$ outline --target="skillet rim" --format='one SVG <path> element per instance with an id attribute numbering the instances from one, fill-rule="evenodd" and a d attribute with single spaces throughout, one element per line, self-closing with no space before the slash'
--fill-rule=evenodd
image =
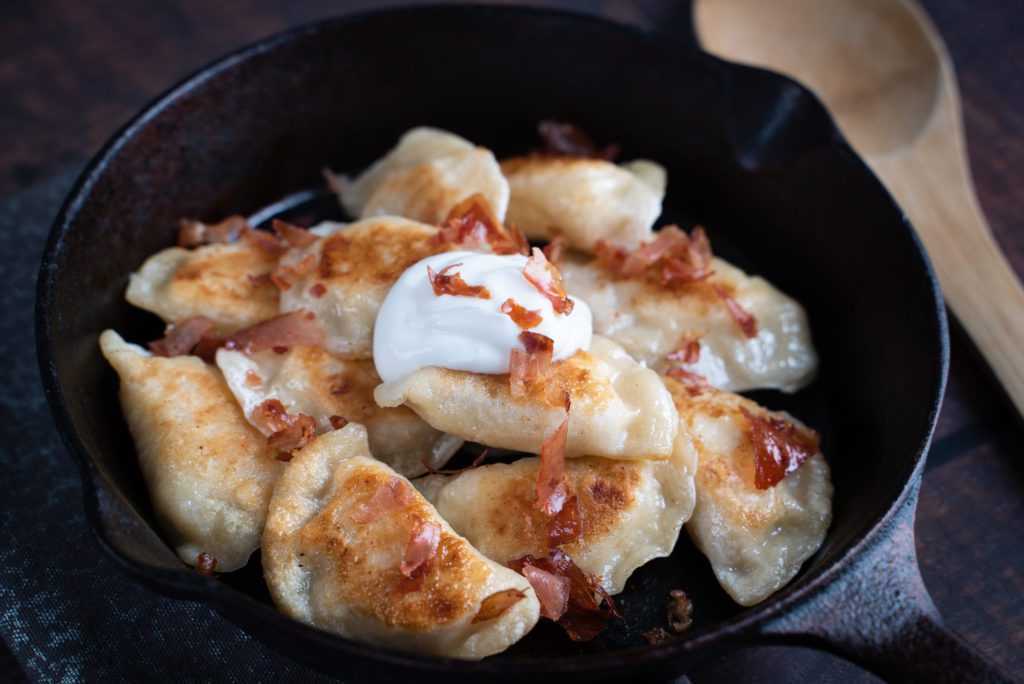
<path id="1" fill-rule="evenodd" d="M 916 433 L 921 436 L 899 484 L 899 492 L 884 513 L 864 523 L 834 561 L 810 576 L 800 577 L 761 603 L 744 609 L 734 616 L 689 632 L 685 637 L 656 646 L 638 646 L 565 658 L 519 656 L 514 662 L 492 659 L 473 661 L 419 655 L 402 650 L 362 643 L 303 624 L 215 579 L 198 575 L 184 567 L 172 570 L 143 563 L 123 555 L 103 521 L 104 497 L 122 498 L 119 492 L 102 477 L 76 428 L 57 373 L 50 316 L 64 239 L 100 177 L 134 135 L 188 93 L 239 64 L 296 40 L 339 31 L 364 22 L 378 22 L 397 15 L 515 15 L 533 20 L 556 18 L 630 34 L 633 39 L 650 42 L 699 63 L 724 80 L 741 71 L 797 87 L 817 103 L 817 97 L 797 82 L 772 71 L 725 61 L 665 35 L 601 17 L 566 10 L 511 6 L 447 4 L 376 9 L 323 18 L 277 33 L 240 48 L 194 71 L 154 98 L 108 139 L 80 174 L 57 215 L 47 239 L 37 281 L 36 318 L 36 347 L 44 391 L 62 441 L 80 470 L 87 524 L 103 551 L 128 575 L 165 595 L 208 603 L 237 624 L 251 618 L 338 652 L 421 672 L 447 671 L 453 675 L 518 674 L 576 674 L 604 670 L 607 677 L 624 668 L 657 667 L 741 635 L 756 633 L 756 626 L 801 603 L 807 602 L 857 559 L 914 492 L 921 476 L 945 391 L 949 360 L 948 320 L 936 274 L 921 241 L 903 211 L 862 159 L 853 151 L 822 105 L 829 133 L 826 148 L 853 163 L 849 171 L 866 177 L 884 197 L 885 204 L 900 217 L 904 239 L 910 237 L 913 253 L 920 258 L 919 271 L 927 280 L 932 294 L 934 318 L 929 322 L 939 341 L 938 372 L 927 417 Z M 266 629 L 252 630 L 247 623 L 240 627 L 273 648 L 295 655 L 262 636 Z"/>

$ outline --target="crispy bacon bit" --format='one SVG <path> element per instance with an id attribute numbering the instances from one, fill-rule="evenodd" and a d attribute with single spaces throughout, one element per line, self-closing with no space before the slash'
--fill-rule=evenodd
<path id="1" fill-rule="evenodd" d="M 754 414 L 741 405 L 740 410 L 749 425 L 755 460 L 755 486 L 759 489 L 767 489 L 774 486 L 789 474 L 797 469 L 808 459 L 820 451 L 820 439 L 816 432 L 808 428 L 799 428 L 793 422 L 770 415 Z"/>
<path id="2" fill-rule="evenodd" d="M 404 508 L 415 500 L 411 487 L 398 477 L 391 477 L 385 485 L 379 485 L 369 500 L 359 503 L 349 513 L 349 518 L 354 522 L 360 524 L 366 524 L 374 521 L 383 515 Z"/>
<path id="3" fill-rule="evenodd" d="M 667 605 L 667 616 L 669 627 L 673 633 L 679 634 L 687 630 L 692 624 L 692 602 L 687 596 L 685 592 L 679 589 L 670 590 L 670 600 Z"/>
<path id="4" fill-rule="evenodd" d="M 535 247 L 524 269 L 524 277 L 543 295 L 551 302 L 555 312 L 569 315 L 573 309 L 573 302 L 566 294 L 560 273 L 554 265 L 549 262 L 541 250 Z"/>
<path id="5" fill-rule="evenodd" d="M 254 289 L 267 283 L 271 282 L 271 273 L 252 274 L 247 274 L 247 280 Z"/>
<path id="6" fill-rule="evenodd" d="M 566 609 L 557 621 L 574 641 L 587 641 L 602 631 L 611 616 L 623 619 L 611 598 L 593 576 L 581 570 L 568 555 L 558 549 L 551 549 L 545 559 L 529 556 L 509 562 L 508 566 L 530 578 L 525 571 L 528 566 L 568 580 L 569 590 Z M 544 601 L 541 597 L 541 592 L 531 579 L 531 583 L 542 604 L 542 614 L 544 614 Z"/>
<path id="7" fill-rule="evenodd" d="M 148 343 L 149 350 L 159 356 L 172 357 L 190 354 L 204 336 L 208 334 L 213 328 L 213 322 L 203 316 L 195 316 L 184 320 L 166 330 L 164 338 Z"/>
<path id="8" fill-rule="evenodd" d="M 279 264 L 271 275 L 271 279 L 280 290 L 287 290 L 291 288 L 291 280 L 301 278 L 316 269 L 317 259 L 313 254 L 307 254 L 300 260 L 293 264 Z"/>
<path id="9" fill-rule="evenodd" d="M 469 297 L 485 299 L 490 299 L 490 291 L 484 286 L 479 285 L 473 286 L 468 285 L 458 273 L 448 274 L 450 270 L 462 265 L 462 263 L 447 266 L 436 273 L 428 264 L 427 269 L 428 278 L 436 296 L 448 295 Z"/>
<path id="10" fill-rule="evenodd" d="M 595 245 L 596 259 L 615 275 L 625 278 L 647 277 L 667 286 L 685 285 L 705 280 L 713 274 L 710 265 L 712 256 L 710 244 L 703 229 L 698 226 L 688 235 L 677 226 L 667 226 L 660 230 L 654 240 L 643 243 L 632 251 L 604 240 L 599 240 Z"/>
<path id="11" fill-rule="evenodd" d="M 547 376 L 550 369 L 553 352 L 553 339 L 540 334 L 524 331 L 519 334 L 519 339 L 525 347 L 525 351 L 515 348 L 510 353 L 510 389 L 512 398 L 524 398 L 529 392 L 530 387 L 543 381 Z"/>
<path id="12" fill-rule="evenodd" d="M 271 398 L 266 400 L 253 409 L 250 417 L 259 429 L 264 432 L 276 432 L 288 426 L 291 423 L 289 414 L 280 400 Z"/>
<path id="13" fill-rule="evenodd" d="M 327 290 L 326 286 L 322 282 L 318 282 L 309 288 L 309 295 L 317 299 L 321 298 L 326 294 Z"/>
<path id="14" fill-rule="evenodd" d="M 548 261 L 556 266 L 559 266 L 568 248 L 568 241 L 563 235 L 556 235 L 542 250 Z"/>
<path id="15" fill-rule="evenodd" d="M 665 372 L 665 374 L 691 387 L 700 388 L 710 387 L 710 384 L 704 376 L 680 367 L 670 367 Z"/>
<path id="16" fill-rule="evenodd" d="M 216 570 L 217 560 L 214 556 L 206 552 L 201 552 L 198 556 L 195 568 L 198 573 L 205 576 L 212 576 Z"/>
<path id="17" fill-rule="evenodd" d="M 276 235 L 287 243 L 292 247 L 299 248 L 307 247 L 317 241 L 317 236 L 305 229 L 280 219 L 275 218 L 272 222 L 272 227 Z"/>
<path id="18" fill-rule="evenodd" d="M 551 120 L 543 120 L 538 125 L 538 131 L 544 143 L 543 153 L 551 155 L 584 157 L 611 161 L 618 155 L 620 147 L 616 144 L 610 144 L 602 148 L 598 147 L 594 140 L 585 132 L 573 124 Z"/>
<path id="19" fill-rule="evenodd" d="M 702 335 L 698 333 L 687 333 L 681 337 L 676 349 L 666 355 L 667 360 L 688 364 L 696 363 L 700 359 L 701 348 L 700 339 Z"/>
<path id="20" fill-rule="evenodd" d="M 541 615 L 557 622 L 565 614 L 568 604 L 570 585 L 570 580 L 566 577 L 557 575 L 527 563 L 523 567 L 521 571 L 534 590 L 540 603 Z"/>
<path id="21" fill-rule="evenodd" d="M 537 499 L 536 508 L 548 516 L 554 516 L 562 510 L 568 497 L 567 487 L 564 477 L 564 461 L 567 442 L 570 408 L 567 400 L 565 416 L 559 426 L 541 445 L 540 464 L 536 486 Z"/>
<path id="22" fill-rule="evenodd" d="M 179 223 L 178 242 L 179 246 L 190 248 L 197 247 L 204 244 L 230 242 L 237 238 L 241 231 L 248 227 L 247 219 L 239 215 L 232 215 L 217 223 L 207 224 L 197 220 L 182 218 Z"/>
<path id="23" fill-rule="evenodd" d="M 414 525 L 406 550 L 405 555 L 400 565 L 400 572 L 407 578 L 413 580 L 426 575 L 429 571 L 431 563 L 437 553 L 440 540 L 441 528 L 437 522 L 425 520 L 417 515 Z"/>
<path id="24" fill-rule="evenodd" d="M 208 335 L 201 338 L 191 353 L 200 358 L 207 363 L 215 363 L 215 357 L 217 350 L 224 346 L 226 339 L 216 335 Z"/>
<path id="25" fill-rule="evenodd" d="M 252 354 L 266 349 L 287 348 L 295 346 L 318 346 L 323 344 L 324 334 L 314 313 L 301 309 L 276 316 L 234 333 L 223 344 L 228 349 L 241 351 L 247 354 Z"/>
<path id="26" fill-rule="evenodd" d="M 739 326 L 747 338 L 753 338 L 757 336 L 758 332 L 758 323 L 756 317 L 739 303 L 732 295 L 727 288 L 717 284 L 712 287 L 715 293 L 723 303 L 730 315 Z"/>
<path id="27" fill-rule="evenodd" d="M 529 310 L 521 306 L 512 298 L 509 298 L 502 304 L 501 311 L 510 317 L 516 325 L 525 330 L 538 326 L 543 320 L 539 310 Z"/>
<path id="28" fill-rule="evenodd" d="M 577 497 L 574 495 L 569 497 L 562 508 L 549 522 L 547 528 L 547 539 L 549 548 L 570 543 L 579 538 L 582 533 L 582 522 Z"/>
<path id="29" fill-rule="evenodd" d="M 331 415 L 328 419 L 331 425 L 334 430 L 338 430 L 346 426 L 349 421 L 345 418 L 341 416 L 337 415 Z"/>
<path id="30" fill-rule="evenodd" d="M 464 472 L 475 469 L 481 465 L 487 456 L 487 450 L 485 449 L 477 456 L 471 464 L 463 468 L 457 469 L 436 469 L 429 465 L 425 459 L 421 459 L 421 462 L 430 475 L 458 475 Z"/>
<path id="31" fill-rule="evenodd" d="M 262 385 L 263 381 L 262 377 L 255 371 L 250 369 L 251 370 L 247 370 L 245 377 L 245 385 L 249 387 L 258 387 Z"/>
<path id="32" fill-rule="evenodd" d="M 512 226 L 505 228 L 494 214 L 489 204 L 482 194 L 476 193 L 459 202 L 450 212 L 435 238 L 437 245 L 490 246 L 494 254 L 529 254 L 529 246 L 525 236 L 520 230 Z"/>
<path id="33" fill-rule="evenodd" d="M 671 636 L 668 631 L 660 627 L 655 627 L 644 632 L 643 637 L 650 645 L 655 646 L 662 644 L 671 639 Z"/>
<path id="34" fill-rule="evenodd" d="M 310 416 L 303 414 L 293 416 L 289 415 L 291 422 L 288 426 L 271 434 L 267 439 L 268 447 L 280 450 L 277 459 L 283 461 L 290 461 L 294 453 L 312 441 L 316 436 L 316 421 Z"/>
<path id="35" fill-rule="evenodd" d="M 274 258 L 280 257 L 288 249 L 288 245 L 269 232 L 264 231 L 245 226 L 240 232 L 240 239 L 263 251 L 268 256 Z"/>
<path id="36" fill-rule="evenodd" d="M 518 589 L 512 588 L 497 592 L 487 597 L 483 600 L 477 613 L 471 621 L 471 625 L 499 617 L 514 605 L 526 597 L 525 593 Z"/>

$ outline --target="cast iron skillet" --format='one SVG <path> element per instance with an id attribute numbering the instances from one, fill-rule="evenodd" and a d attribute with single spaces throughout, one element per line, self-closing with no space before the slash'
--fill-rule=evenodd
<path id="1" fill-rule="evenodd" d="M 347 679 L 405 680 L 412 673 L 450 683 L 453 678 L 528 681 L 676 675 L 707 654 L 751 640 L 810 643 L 836 650 L 885 675 L 997 680 L 999 672 L 943 626 L 917 572 L 912 528 L 920 476 L 944 387 L 948 356 L 946 322 L 937 283 L 916 236 L 889 196 L 842 139 L 819 103 L 802 86 L 771 73 L 729 64 L 670 41 L 600 20 L 537 10 L 449 6 L 380 12 L 315 23 L 263 41 L 208 67 L 169 92 L 114 137 L 80 178 L 52 229 L 40 274 L 37 318 L 39 355 L 46 392 L 64 441 L 81 468 L 89 520 L 103 548 L 133 578 L 165 594 L 205 602 L 277 650 Z M 292 621 L 274 610 L 261 583 L 258 556 L 243 572 L 211 580 L 180 564 L 157 528 L 116 399 L 116 376 L 99 355 L 96 335 L 111 326 L 137 342 L 160 336 L 157 321 L 122 302 L 127 276 L 149 255 L 171 243 L 179 216 L 211 219 L 232 213 L 334 216 L 339 210 L 310 189 L 321 188 L 320 168 L 356 171 L 386 150 L 404 130 L 423 123 L 448 128 L 506 155 L 535 147 L 535 122 L 550 117 L 574 121 L 602 140 L 622 143 L 623 158 L 650 157 L 667 165 L 670 183 L 663 220 L 706 224 L 717 253 L 772 280 L 807 306 L 823 365 L 815 385 L 793 397 L 759 392 L 757 398 L 771 407 L 788 409 L 822 431 L 835 482 L 834 522 L 822 548 L 792 584 L 758 606 L 743 610 L 728 600 L 684 534 L 673 557 L 652 562 L 634 575 L 620 601 L 628 619 L 589 644 L 574 644 L 546 623 L 507 653 L 476 663 L 422 657 L 348 641 Z M 679 639 L 657 647 L 645 645 L 641 632 L 663 624 L 666 593 L 681 586 L 695 600 L 695 626 Z"/>

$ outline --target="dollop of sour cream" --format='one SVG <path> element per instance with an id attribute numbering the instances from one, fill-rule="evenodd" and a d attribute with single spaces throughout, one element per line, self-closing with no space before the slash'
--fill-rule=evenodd
<path id="1" fill-rule="evenodd" d="M 571 297 L 575 305 L 568 315 L 556 314 L 550 301 L 524 277 L 528 257 L 520 255 L 501 255 L 464 251 L 453 251 L 427 257 L 411 266 L 400 276 L 387 295 L 376 318 L 373 343 L 373 356 L 377 372 L 384 382 L 399 380 L 422 368 L 430 366 L 489 374 L 508 374 L 511 349 L 524 349 L 519 337 L 523 330 L 500 308 L 509 297 L 526 309 L 540 312 L 542 322 L 529 330 L 553 339 L 553 361 L 562 360 L 590 347 L 592 336 L 592 314 L 585 302 Z M 454 264 L 448 275 L 458 273 L 469 286 L 483 285 L 491 293 L 488 299 L 435 293 L 428 276 L 427 266 L 437 273 Z"/>

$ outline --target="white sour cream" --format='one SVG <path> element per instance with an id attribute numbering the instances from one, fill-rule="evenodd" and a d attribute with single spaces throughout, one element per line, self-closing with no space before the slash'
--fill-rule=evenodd
<path id="1" fill-rule="evenodd" d="M 522 274 L 528 258 L 524 256 L 457 251 L 427 257 L 407 269 L 392 287 L 379 310 L 374 329 L 373 354 L 376 370 L 384 383 L 399 380 L 424 367 L 432 366 L 489 374 L 508 373 L 512 348 L 524 349 L 518 337 L 523 330 L 500 308 L 509 297 L 526 309 L 540 312 L 543 321 L 529 331 L 549 337 L 554 341 L 553 360 L 562 360 L 590 347 L 592 335 L 592 318 L 589 306 L 573 297 L 574 306 L 570 315 L 556 314 L 551 303 Z M 435 294 L 428 277 L 427 266 L 436 272 L 456 264 L 449 274 L 458 273 L 469 286 L 483 285 L 490 291 L 490 299 Z"/>

